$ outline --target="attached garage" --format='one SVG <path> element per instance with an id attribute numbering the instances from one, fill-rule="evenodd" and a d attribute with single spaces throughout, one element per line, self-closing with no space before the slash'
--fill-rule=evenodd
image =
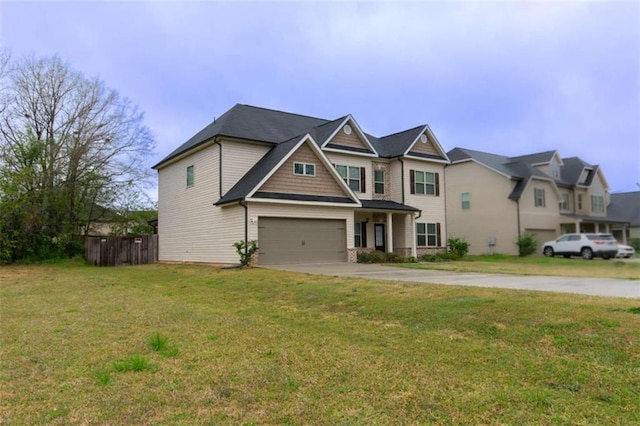
<path id="1" fill-rule="evenodd" d="M 524 234 L 532 234 L 537 243 L 537 253 L 541 253 L 543 244 L 548 241 L 554 240 L 558 237 L 555 230 L 541 229 L 526 229 Z"/>
<path id="2" fill-rule="evenodd" d="M 290 218 L 258 217 L 258 263 L 265 265 L 269 264 L 304 263 L 328 263 L 343 262 L 347 261 L 346 238 L 346 221 L 335 219 L 304 219 Z"/>

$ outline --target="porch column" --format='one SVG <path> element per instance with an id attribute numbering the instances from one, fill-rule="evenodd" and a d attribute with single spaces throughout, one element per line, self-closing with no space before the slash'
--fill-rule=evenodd
<path id="1" fill-rule="evenodd" d="M 627 229 L 628 225 L 625 223 L 624 225 L 623 223 L 622 234 L 622 243 L 626 245 L 627 243 L 628 245 L 627 238 Z"/>
<path id="2" fill-rule="evenodd" d="M 387 252 L 389 253 L 393 252 L 393 232 L 392 213 L 388 211 L 387 216 L 387 243 L 386 241 Z"/>
<path id="3" fill-rule="evenodd" d="M 415 235 L 416 231 L 415 216 L 414 214 L 410 214 L 411 234 L 410 243 L 411 241 L 411 256 L 416 257 L 417 257 L 416 239 Z M 405 235 L 407 234 L 405 230 Z"/>

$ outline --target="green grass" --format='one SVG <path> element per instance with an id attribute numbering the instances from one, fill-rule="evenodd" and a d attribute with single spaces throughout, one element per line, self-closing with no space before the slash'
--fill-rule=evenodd
<path id="1" fill-rule="evenodd" d="M 56 264 L 52 265 L 3 267 L 0 272 L 0 423 L 5 424 L 356 424 L 639 424 L 640 417 L 640 300 L 364 280 L 260 270 L 224 270 L 194 265 L 150 265 L 114 268 Z M 172 357 L 162 353 L 169 348 L 180 348 Z"/>
<path id="2" fill-rule="evenodd" d="M 617 260 L 604 260 L 600 259 L 586 260 L 579 258 L 566 259 L 557 257 L 551 258 L 540 256 L 521 257 L 496 254 L 495 255 L 467 256 L 460 260 L 452 262 L 425 262 L 414 264 L 389 264 L 393 266 L 415 269 L 428 269 L 463 272 L 498 273 L 520 275 L 568 276 L 577 277 L 589 277 L 614 278 L 640 280 L 640 262 L 632 262 Z"/>

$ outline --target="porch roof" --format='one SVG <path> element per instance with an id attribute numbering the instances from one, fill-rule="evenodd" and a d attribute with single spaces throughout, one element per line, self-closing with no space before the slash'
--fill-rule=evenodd
<path id="1" fill-rule="evenodd" d="M 362 209 L 388 210 L 402 211 L 409 212 L 419 212 L 420 210 L 414 207 L 392 201 L 380 200 L 360 200 L 362 205 Z"/>
<path id="2" fill-rule="evenodd" d="M 629 223 L 628 221 L 612 219 L 608 217 L 598 217 L 582 215 L 569 214 L 565 213 L 561 213 L 561 216 L 565 217 L 568 219 L 584 221 L 596 223 L 615 223 L 624 224 Z"/>

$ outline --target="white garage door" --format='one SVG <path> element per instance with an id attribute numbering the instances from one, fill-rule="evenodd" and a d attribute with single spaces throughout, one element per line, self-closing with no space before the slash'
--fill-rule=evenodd
<path id="1" fill-rule="evenodd" d="M 348 259 L 346 253 L 346 220 L 319 219 L 300 219 L 260 217 L 258 223 L 258 264 L 321 263 L 344 262 Z"/>

